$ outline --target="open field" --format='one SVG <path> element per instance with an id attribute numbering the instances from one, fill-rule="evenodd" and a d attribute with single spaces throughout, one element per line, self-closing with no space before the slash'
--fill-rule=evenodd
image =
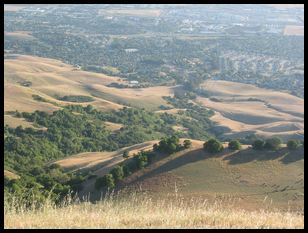
<path id="1" fill-rule="evenodd" d="M 244 133 L 246 132 L 250 133 L 254 132 L 265 137 L 274 135 L 278 135 L 286 139 L 296 135 L 303 135 L 304 131 L 304 103 L 303 99 L 293 96 L 289 94 L 260 88 L 251 85 L 225 81 L 206 81 L 202 87 L 210 94 L 211 98 L 198 97 L 196 101 L 200 104 L 215 111 L 215 115 L 211 119 L 219 125 L 227 127 L 231 130 L 224 135 L 232 138 L 233 134 Z"/>
<path id="2" fill-rule="evenodd" d="M 106 10 L 104 9 L 99 11 L 99 13 L 103 15 L 107 15 L 122 16 L 120 15 L 128 16 L 132 16 L 149 17 L 159 17 L 161 14 L 161 10 L 159 9 L 116 9 Z"/>
<path id="3" fill-rule="evenodd" d="M 295 8 L 304 8 L 304 4 L 269 4 L 270 6 L 280 9 Z"/>
<path id="4" fill-rule="evenodd" d="M 13 12 L 18 11 L 26 7 L 28 5 L 26 4 L 4 4 L 4 11 L 11 11 Z"/>
<path id="5" fill-rule="evenodd" d="M 145 194 L 139 195 L 132 193 L 125 198 L 110 195 L 107 199 L 92 205 L 90 202 L 78 203 L 74 203 L 74 201 L 68 201 L 69 206 L 61 208 L 51 204 L 45 204 L 41 210 L 37 211 L 27 211 L 23 209 L 20 203 L 5 204 L 4 225 L 4 229 L 15 228 L 22 229 L 45 228 L 45 229 L 86 228 L 106 229 L 107 228 L 217 228 L 257 228 L 261 229 L 274 228 L 304 228 L 304 216 L 299 213 L 283 212 L 268 208 L 264 205 L 264 209 L 259 211 L 248 211 L 241 209 L 231 201 L 227 205 L 219 200 L 213 204 L 209 204 L 205 199 L 192 199 L 184 202 L 180 195 L 173 196 L 173 198 L 169 198 L 165 196 L 155 200 Z"/>
<path id="6" fill-rule="evenodd" d="M 16 118 L 10 115 L 4 115 L 4 120 L 5 124 L 9 125 L 11 127 L 15 128 L 19 126 L 22 126 L 24 128 L 35 128 L 32 123 L 29 122 L 24 120 L 25 119 L 20 118 Z"/>
<path id="7" fill-rule="evenodd" d="M 304 36 L 304 26 L 291 25 L 287 25 L 284 30 L 284 35 L 297 35 Z"/>
<path id="8" fill-rule="evenodd" d="M 17 31 L 13 32 L 4 32 L 4 36 L 7 37 L 11 37 L 22 40 L 31 40 L 36 39 L 36 38 L 32 36 L 30 32 L 24 31 Z"/>

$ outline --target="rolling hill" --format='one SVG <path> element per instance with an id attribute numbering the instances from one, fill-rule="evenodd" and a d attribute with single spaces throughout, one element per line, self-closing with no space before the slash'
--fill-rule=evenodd
<path id="1" fill-rule="evenodd" d="M 265 137 L 270 137 L 274 135 L 278 136 L 286 140 L 292 138 L 302 139 L 304 132 L 304 100 L 286 93 L 274 91 L 256 87 L 252 85 L 226 81 L 208 80 L 201 87 L 212 97 L 208 98 L 202 97 L 197 97 L 196 102 L 215 111 L 215 115 L 211 118 L 219 126 L 227 127 L 228 129 L 224 136 L 228 138 L 238 138 L 253 133 Z"/>
<path id="2" fill-rule="evenodd" d="M 284 145 L 279 151 L 256 151 L 247 145 L 243 145 L 241 151 L 232 151 L 226 148 L 228 144 L 224 143 L 225 151 L 213 155 L 203 151 L 203 141 L 192 140 L 192 148 L 167 156 L 162 156 L 156 162 L 124 179 L 119 185 L 117 189 L 136 191 L 137 190 L 148 193 L 154 198 L 164 195 L 174 195 L 175 191 L 186 199 L 199 197 L 207 199 L 211 202 L 215 200 L 228 201 L 232 200 L 243 208 L 250 209 L 262 208 L 270 206 L 281 209 L 301 210 L 303 205 L 304 189 L 304 176 L 303 147 L 295 151 L 289 151 Z M 151 150 L 153 145 L 156 141 L 151 141 L 139 144 L 113 152 L 95 153 L 96 152 L 78 154 L 55 162 L 69 171 L 84 170 L 92 171 L 98 177 L 105 175 L 116 165 L 124 161 L 122 155 L 124 150 L 128 150 L 130 155 L 142 150 Z M 100 199 L 101 193 L 93 187 L 96 179 L 92 178 L 83 182 L 83 189 L 78 195 L 84 198 L 89 196 L 92 201 Z M 185 139 L 180 139 L 181 144 Z"/>

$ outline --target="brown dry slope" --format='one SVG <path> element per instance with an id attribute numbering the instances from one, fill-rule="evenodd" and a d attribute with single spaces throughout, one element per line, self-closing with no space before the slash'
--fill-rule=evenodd
<path id="1" fill-rule="evenodd" d="M 106 86 L 112 82 L 121 83 L 128 83 L 118 77 L 114 77 L 101 74 L 83 71 L 57 60 L 38 57 L 14 54 L 16 55 L 5 55 L 4 64 L 4 81 L 5 111 L 13 111 L 17 110 L 31 112 L 37 110 L 51 112 L 56 110 L 65 105 L 72 104 L 79 104 L 84 105 L 91 104 L 101 110 L 120 109 L 123 105 L 143 107 L 151 109 L 157 109 L 162 104 L 167 105 L 161 96 L 173 94 L 173 88 L 169 87 L 131 88 L 119 89 Z M 77 95 L 92 96 L 95 101 L 84 103 L 74 103 L 62 101 L 55 98 L 56 95 L 60 96 L 69 95 Z M 33 99 L 32 95 L 38 95 L 55 104 L 44 102 L 39 102 Z M 30 83 L 29 86 L 24 84 Z"/>
<path id="2" fill-rule="evenodd" d="M 263 136 L 268 136 L 277 135 L 285 139 L 292 137 L 301 138 L 304 132 L 304 100 L 286 93 L 259 88 L 252 85 L 226 81 L 218 81 L 208 80 L 201 86 L 210 94 L 211 98 L 198 97 L 196 102 L 215 111 L 215 115 L 211 118 L 219 125 L 230 128 L 230 132 L 224 134 L 229 137 L 236 137 L 250 133 L 256 133 Z"/>

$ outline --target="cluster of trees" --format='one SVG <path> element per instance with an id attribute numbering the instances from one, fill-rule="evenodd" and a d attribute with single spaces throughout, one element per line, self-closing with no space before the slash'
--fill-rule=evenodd
<path id="1" fill-rule="evenodd" d="M 213 153 L 217 153 L 223 151 L 224 148 L 222 143 L 219 140 L 212 138 L 210 139 L 203 144 L 203 149 L 208 152 Z"/>
<path id="2" fill-rule="evenodd" d="M 212 138 L 211 138 L 203 144 L 203 149 L 208 152 L 213 153 L 218 153 L 224 150 L 224 146 L 223 145 L 218 139 Z M 228 144 L 228 149 L 233 150 L 239 150 L 243 147 L 242 146 L 239 140 L 231 140 Z"/>
<path id="3" fill-rule="evenodd" d="M 70 96 L 65 96 L 61 97 L 57 96 L 57 99 L 62 101 L 73 102 L 81 103 L 86 102 L 91 102 L 95 100 L 92 97 L 88 96 L 72 95 Z"/>
<path id="4" fill-rule="evenodd" d="M 188 98 L 184 98 L 180 99 L 175 97 L 164 97 L 165 100 L 176 108 L 177 108 L 186 110 L 179 112 L 179 116 L 175 119 L 174 123 L 181 125 L 187 129 L 187 131 L 179 133 L 178 137 L 188 137 L 188 138 L 205 140 L 216 134 L 217 132 L 212 131 L 213 123 L 209 118 L 214 115 L 214 112 L 201 106 L 191 103 Z"/>
<path id="5" fill-rule="evenodd" d="M 30 190 L 35 195 L 37 203 L 43 203 L 46 198 L 50 198 L 56 201 L 60 201 L 69 192 L 78 192 L 82 187 L 81 183 L 86 179 L 85 176 L 79 174 L 67 173 L 57 164 L 53 164 L 49 166 L 41 166 L 38 164 L 36 164 L 23 173 L 22 172 L 21 178 L 15 179 L 10 179 L 4 176 L 4 192 L 8 194 L 13 193 L 15 197 L 18 196 L 22 196 Z M 34 200 L 29 199 L 29 203 Z"/>
<path id="6" fill-rule="evenodd" d="M 24 176 L 33 177 L 31 170 L 34 164 L 40 167 L 44 167 L 46 163 L 77 153 L 92 151 L 112 151 L 127 146 L 162 137 L 169 134 L 173 134 L 172 124 L 176 123 L 176 119 L 170 114 L 154 114 L 141 109 L 125 108 L 118 111 L 102 112 L 95 109 L 90 105 L 84 107 L 80 105 L 70 105 L 64 107 L 64 109 L 56 111 L 51 114 L 40 111 L 36 111 L 32 113 L 15 111 L 11 113 L 16 117 L 21 117 L 41 127 L 47 128 L 47 130 L 41 130 L 33 128 L 24 128 L 20 126 L 16 128 L 12 128 L 6 125 L 4 128 L 5 141 L 4 139 L 4 157 L 6 169 L 15 172 L 24 178 Z M 109 121 L 123 124 L 123 128 L 116 132 L 111 132 L 105 128 L 103 121 Z M 136 167 L 143 167 L 146 163 L 143 155 L 141 154 L 137 163 Z M 13 182 L 6 182 L 9 187 L 13 187 Z M 40 184 L 43 180 L 39 179 L 34 181 Z M 178 139 L 175 141 L 176 149 Z M 123 170 L 127 171 L 130 169 L 126 168 Z M 68 185 L 64 183 L 60 185 Z M 14 189 L 7 189 L 12 191 Z M 75 114 L 76 112 L 81 114 Z"/>
<path id="7" fill-rule="evenodd" d="M 154 162 L 156 156 L 157 156 L 155 152 L 162 152 L 169 155 L 178 151 L 184 149 L 190 148 L 192 144 L 190 140 L 184 140 L 183 145 L 179 144 L 179 138 L 175 136 L 170 136 L 172 137 L 167 137 L 162 139 L 158 144 L 153 144 L 153 151 L 141 151 L 133 156 L 133 158 L 129 159 L 128 152 L 126 151 L 123 152 L 123 157 L 128 159 L 123 163 L 114 167 L 109 173 L 102 177 L 97 178 L 95 184 L 96 189 L 107 188 L 112 189 L 116 187 L 116 185 L 126 177 L 139 170 L 144 168 L 150 164 Z"/>
<path id="8" fill-rule="evenodd" d="M 167 153 L 173 153 L 178 151 L 182 149 L 182 145 L 179 142 L 179 138 L 175 136 L 171 136 L 171 137 L 164 138 L 158 143 L 160 144 L 154 144 L 153 146 L 153 150 L 156 151 Z"/>
<path id="9" fill-rule="evenodd" d="M 97 178 L 95 184 L 95 188 L 99 190 L 100 189 L 114 189 L 118 183 L 124 179 L 124 178 L 141 169 L 142 169 L 152 163 L 155 156 L 155 153 L 146 151 L 140 151 L 140 152 L 134 155 L 132 159 L 130 159 L 126 162 L 119 165 L 117 165 L 107 174 L 102 177 Z"/>
<path id="10" fill-rule="evenodd" d="M 261 149 L 270 150 L 279 150 L 277 149 L 281 148 L 282 140 L 278 137 L 272 137 L 274 138 L 269 138 L 265 140 L 261 139 L 259 139 L 255 140 L 252 144 L 253 149 L 258 150 L 263 150 Z M 291 139 L 287 141 L 287 148 L 290 150 L 294 150 L 298 149 L 301 145 L 304 146 L 304 141 L 300 142 L 299 140 Z"/>

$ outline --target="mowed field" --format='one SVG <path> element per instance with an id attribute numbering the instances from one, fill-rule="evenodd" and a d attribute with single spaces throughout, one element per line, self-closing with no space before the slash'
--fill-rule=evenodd
<path id="1" fill-rule="evenodd" d="M 287 25 L 284 30 L 284 35 L 295 35 L 304 36 L 304 26 L 292 25 Z"/>
<path id="2" fill-rule="evenodd" d="M 126 16 L 131 16 L 148 17 L 158 17 L 161 15 L 162 11 L 159 9 L 113 9 L 109 10 L 103 9 L 98 12 L 102 15 L 106 15 L 121 16 L 121 15 Z"/>
<path id="3" fill-rule="evenodd" d="M 125 180 L 125 184 L 136 190 L 152 194 L 154 198 L 163 195 L 173 195 L 177 193 L 185 199 L 200 197 L 204 198 L 210 202 L 220 200 L 227 203 L 232 202 L 236 206 L 250 210 L 255 210 L 259 208 L 277 208 L 285 210 L 289 209 L 296 210 L 302 210 L 304 199 L 304 163 L 303 159 L 304 153 L 303 148 L 291 152 L 284 147 L 275 152 L 267 151 L 255 151 L 245 144 L 241 151 L 232 151 L 226 148 L 226 144 L 223 152 L 213 155 L 203 151 L 202 147 L 203 142 L 193 141 L 193 148 L 176 153 L 153 164 L 141 171 L 135 173 L 130 177 Z"/>
<path id="4" fill-rule="evenodd" d="M 275 135 L 279 136 L 286 140 L 291 137 L 302 138 L 304 131 L 304 100 L 286 93 L 259 88 L 252 85 L 226 81 L 216 81 L 208 80 L 201 87 L 208 92 L 211 98 L 197 97 L 196 102 L 215 111 L 215 115 L 211 118 L 220 126 L 228 127 L 230 132 L 225 133 L 225 137 L 239 137 L 246 134 L 255 133 L 267 137 Z"/>
<path id="5" fill-rule="evenodd" d="M 159 106 L 163 104 L 168 105 L 161 97 L 173 94 L 173 89 L 169 87 L 132 88 L 120 89 L 105 86 L 111 83 L 126 83 L 128 82 L 118 77 L 114 77 L 91 72 L 83 71 L 57 60 L 16 54 L 17 55 L 5 55 L 4 64 L 4 111 L 19 111 L 32 112 L 36 110 L 51 112 L 59 109 L 63 106 L 70 104 L 80 104 L 85 106 L 90 104 L 103 111 L 114 109 L 120 109 L 124 106 L 129 106 L 142 107 L 152 110 L 159 110 Z M 79 103 L 66 102 L 55 99 L 56 96 L 77 95 L 90 96 L 95 100 L 91 102 Z M 33 99 L 32 95 L 39 95 L 50 102 L 40 102 Z M 16 125 L 11 119 L 7 118 L 9 124 Z M 26 86 L 22 84 L 31 82 L 32 85 Z"/>

